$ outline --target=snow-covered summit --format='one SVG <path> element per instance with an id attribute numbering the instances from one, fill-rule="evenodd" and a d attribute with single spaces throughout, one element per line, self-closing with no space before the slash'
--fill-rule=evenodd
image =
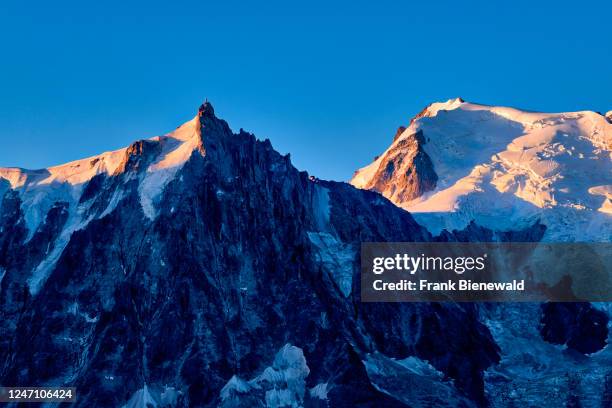
<path id="1" fill-rule="evenodd" d="M 418 114 L 413 120 L 424 117 L 431 117 L 436 116 L 438 112 L 444 110 L 446 111 L 455 109 L 461 106 L 465 101 L 460 97 L 455 97 L 457 98 L 450 99 L 445 102 L 435 102 L 429 105 Z"/>
<path id="2" fill-rule="evenodd" d="M 27 232 L 26 243 L 41 230 L 48 228 L 49 216 L 54 208 L 63 209 L 66 219 L 55 243 L 48 255 L 36 268 L 29 283 L 32 293 L 36 292 L 64 249 L 73 233 L 84 228 L 94 220 L 103 218 L 113 212 L 121 202 L 135 190 L 145 217 L 154 220 L 157 216 L 158 209 L 156 204 L 167 185 L 194 154 L 205 156 L 203 133 L 209 139 L 222 138 L 232 133 L 226 122 L 216 117 L 211 103 L 207 101 L 200 106 L 195 117 L 167 134 L 137 141 L 127 147 L 95 156 L 44 169 L 30 170 L 19 168 L 0 168 L 0 207 L 4 200 L 19 202 L 18 213 L 23 214 L 23 223 Z"/>
<path id="3" fill-rule="evenodd" d="M 64 249 L 73 233 L 85 227 L 91 222 L 111 213 L 130 191 L 129 183 L 136 182 L 141 206 L 146 217 L 153 219 L 157 216 L 155 203 L 166 186 L 194 153 L 204 155 L 202 132 L 204 128 L 228 128 L 225 122 L 216 118 L 211 104 L 207 100 L 200 108 L 195 117 L 167 134 L 135 142 L 128 147 L 60 165 L 38 170 L 30 170 L 19 168 L 0 168 L 0 200 L 10 190 L 18 196 L 29 241 L 39 229 L 44 228 L 50 211 L 60 203 L 67 211 L 67 219 L 52 251 L 38 267 L 29 283 L 31 290 L 35 292 Z M 99 208 L 93 190 L 106 190 L 97 194 L 111 194 L 103 208 Z M 107 187 L 101 188 L 102 183 Z"/>
<path id="4" fill-rule="evenodd" d="M 458 98 L 442 103 L 431 104 L 412 120 L 410 124 L 374 162 L 356 172 L 351 182 L 356 187 L 377 190 L 402 207 L 414 213 L 416 218 L 435 233 L 443 229 L 462 229 L 473 219 L 481 225 L 497 229 L 507 229 L 541 220 L 548 227 L 546 240 L 610 240 L 612 228 L 612 124 L 605 116 L 591 111 L 556 113 L 537 113 L 506 107 L 489 106 L 466 102 Z"/>
<path id="5" fill-rule="evenodd" d="M 142 153 L 133 148 L 138 142 L 132 146 L 56 166 L 43 169 L 33 170 L 18 168 L 0 168 L 0 181 L 5 180 L 0 186 L 0 194 L 9 187 L 19 192 L 29 232 L 34 232 L 51 206 L 59 200 L 72 204 L 77 204 L 87 184 L 95 177 L 102 174 L 110 176 L 129 171 L 125 166 L 130 157 Z M 200 128 L 204 117 L 214 118 L 214 110 L 209 102 L 205 102 L 200 108 L 196 116 L 173 131 L 161 136 L 154 137 L 145 140 L 156 147 L 154 157 L 143 172 L 140 191 L 144 210 L 147 215 L 153 216 L 151 202 L 172 176 L 189 158 L 194 151 L 200 147 Z"/>

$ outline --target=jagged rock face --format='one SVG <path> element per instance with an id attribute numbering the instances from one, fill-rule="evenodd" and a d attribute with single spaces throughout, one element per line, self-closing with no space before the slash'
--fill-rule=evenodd
<path id="1" fill-rule="evenodd" d="M 403 138 L 394 144 L 377 163 L 377 169 L 373 177 L 361 187 L 379 192 L 394 202 L 406 202 L 414 199 L 435 188 L 438 177 L 435 172 L 430 158 L 423 148 L 425 141 L 422 131 L 418 131 Z M 402 134 L 398 131 L 395 140 Z"/>
<path id="2" fill-rule="evenodd" d="M 299 387 L 278 381 L 287 390 L 270 396 L 313 406 L 406 406 L 400 389 L 382 391 L 380 380 L 398 371 L 381 369 L 381 362 L 410 358 L 437 374 L 444 389 L 459 399 L 485 404 L 483 372 L 498 360 L 498 348 L 473 305 L 439 304 L 366 304 L 359 302 L 358 263 L 359 243 L 366 241 L 428 241 L 434 238 L 409 215 L 374 192 L 358 190 L 346 184 L 313 180 L 292 166 L 288 157 L 274 151 L 269 141 L 259 141 L 245 131 L 234 135 L 225 122 L 216 118 L 211 105 L 204 104 L 193 122 L 172 137 L 137 142 L 123 151 L 71 166 L 88 171 L 88 178 L 67 186 L 76 176 L 54 169 L 28 177 L 53 176 L 57 186 L 70 190 L 65 201 L 53 202 L 33 233 L 27 226 L 36 224 L 27 185 L 4 188 L 0 218 L 0 383 L 16 385 L 48 384 L 77 386 L 77 406 L 118 406 L 139 401 L 185 407 L 257 402 L 266 395 L 249 394 L 235 377 L 247 382 L 272 367 L 274 373 L 285 369 L 284 363 L 275 363 L 275 356 L 287 343 L 301 350 Z M 369 356 L 377 352 L 376 365 Z"/>
<path id="3" fill-rule="evenodd" d="M 547 303 L 542 306 L 543 311 L 541 332 L 544 339 L 554 344 L 562 344 L 581 353 L 588 354 L 599 351 L 607 345 L 608 331 L 607 326 L 610 318 L 602 311 L 594 309 L 589 303 L 569 303 L 565 304 Z"/>

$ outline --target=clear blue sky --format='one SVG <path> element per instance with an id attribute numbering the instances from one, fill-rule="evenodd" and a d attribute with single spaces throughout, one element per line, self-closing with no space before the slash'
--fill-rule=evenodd
<path id="1" fill-rule="evenodd" d="M 137 139 L 162 134 L 191 118 L 204 97 L 211 99 L 219 116 L 225 118 L 235 131 L 242 127 L 263 139 L 268 137 L 280 152 L 290 152 L 296 166 L 322 178 L 347 180 L 356 168 L 366 164 L 389 144 L 397 126 L 405 123 L 428 103 L 459 96 L 471 101 L 545 111 L 612 110 L 612 7 L 609 1 L 395 1 L 265 1 L 259 2 L 211 1 L 120 1 L 37 1 L 3 0 L 0 4 L 0 166 L 43 167 L 122 147 Z"/>

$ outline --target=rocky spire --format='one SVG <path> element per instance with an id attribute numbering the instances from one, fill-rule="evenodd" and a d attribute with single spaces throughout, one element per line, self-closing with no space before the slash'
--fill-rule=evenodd
<path id="1" fill-rule="evenodd" d="M 198 115 L 200 118 L 204 118 L 208 117 L 209 118 L 215 118 L 214 109 L 211 103 L 206 99 L 204 103 L 200 106 L 198 111 Z"/>

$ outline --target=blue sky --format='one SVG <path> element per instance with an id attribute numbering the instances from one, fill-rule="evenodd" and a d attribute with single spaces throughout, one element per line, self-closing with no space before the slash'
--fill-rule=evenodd
<path id="1" fill-rule="evenodd" d="M 419 2 L 397 1 L 256 2 L 223 1 L 133 2 L 48 2 L 4 0 L 0 5 L 0 166 L 44 167 L 122 147 L 134 140 L 166 133 L 192 117 L 205 96 L 213 102 L 218 116 L 225 118 L 235 131 L 241 127 L 271 141 L 283 153 L 291 152 L 294 165 L 322 178 L 345 180 L 389 145 L 396 129 L 428 104 L 458 96 L 473 102 L 513 106 L 540 111 L 612 110 L 612 31 L 609 25 L 612 7 L 608 1 Z"/>

